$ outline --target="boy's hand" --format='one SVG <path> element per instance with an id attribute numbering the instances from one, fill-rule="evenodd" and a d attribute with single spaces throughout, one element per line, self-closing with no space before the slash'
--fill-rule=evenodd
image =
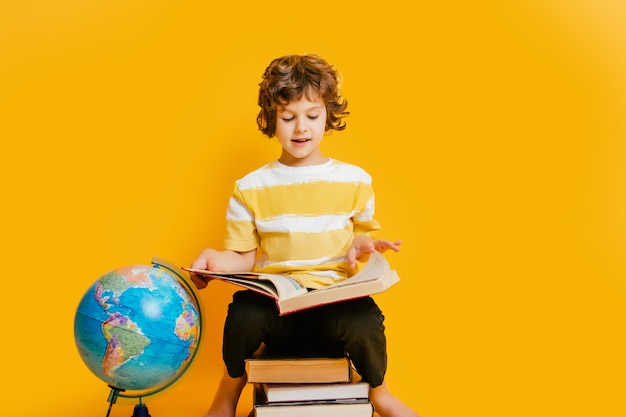
<path id="1" fill-rule="evenodd" d="M 207 286 L 209 281 L 213 279 L 213 278 L 207 276 L 201 275 L 191 272 L 190 271 L 189 275 L 192 281 L 198 289 L 203 289 Z"/>
<path id="2" fill-rule="evenodd" d="M 195 269 L 199 269 L 211 271 L 219 271 L 215 267 L 215 263 L 219 256 L 218 251 L 211 249 L 204 249 L 192 264 L 191 268 Z M 198 289 L 204 289 L 213 278 L 203 275 L 197 274 L 190 272 L 190 277 Z"/>
<path id="3" fill-rule="evenodd" d="M 215 272 L 232 272 L 251 271 L 253 267 L 256 256 L 256 249 L 246 252 L 238 252 L 227 250 L 219 251 L 208 248 L 203 250 L 191 266 L 192 269 L 200 269 Z M 204 289 L 213 278 L 207 276 L 190 273 L 190 277 L 198 289 Z"/>
<path id="4" fill-rule="evenodd" d="M 374 240 L 374 246 L 376 250 L 377 251 L 382 253 L 390 249 L 396 252 L 400 251 L 400 247 L 399 247 L 402 243 L 402 241 L 398 241 L 378 240 Z"/>
<path id="5" fill-rule="evenodd" d="M 357 260 L 365 259 L 366 256 L 375 251 L 381 252 L 382 253 L 388 250 L 399 251 L 402 241 L 391 241 L 382 239 L 374 240 L 368 236 L 363 235 L 359 235 L 354 238 L 353 243 L 348 252 L 348 261 L 353 268 L 356 267 Z"/>

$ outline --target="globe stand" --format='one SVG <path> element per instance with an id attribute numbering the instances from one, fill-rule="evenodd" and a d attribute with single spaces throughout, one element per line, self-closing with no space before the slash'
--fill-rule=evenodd
<path id="1" fill-rule="evenodd" d="M 135 405 L 133 413 L 131 417 L 151 417 L 148 411 L 148 409 L 146 405 L 142 403 L 142 401 L 140 397 L 139 399 L 139 404 Z"/>
<path id="2" fill-rule="evenodd" d="M 125 391 L 125 390 L 117 388 L 111 385 L 107 385 L 111 388 L 111 393 L 110 391 L 108 399 L 109 405 L 108 410 L 106 416 L 109 417 L 112 407 L 116 402 L 121 392 Z"/>
<path id="3" fill-rule="evenodd" d="M 108 399 L 109 405 L 108 410 L 106 416 L 109 417 L 112 407 L 116 402 L 121 392 L 125 391 L 124 389 L 120 389 L 111 385 L 107 385 L 111 388 Z M 139 397 L 139 403 L 135 405 L 132 416 L 130 417 L 151 417 L 148 410 L 147 406 L 142 402 L 142 397 Z"/>

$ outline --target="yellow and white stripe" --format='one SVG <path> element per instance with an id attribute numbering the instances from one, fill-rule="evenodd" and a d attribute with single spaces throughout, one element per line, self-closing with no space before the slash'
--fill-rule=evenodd
<path id="1" fill-rule="evenodd" d="M 236 182 L 227 210 L 227 230 L 224 247 L 237 251 L 247 251 L 260 248 L 256 270 L 260 272 L 284 273 L 296 276 L 312 289 L 347 278 L 355 272 L 346 261 L 347 252 L 355 234 L 367 234 L 380 228 L 374 217 L 374 197 L 371 176 L 357 166 L 330 159 L 327 163 L 315 166 L 299 167 L 290 167 L 275 161 L 252 172 Z"/>

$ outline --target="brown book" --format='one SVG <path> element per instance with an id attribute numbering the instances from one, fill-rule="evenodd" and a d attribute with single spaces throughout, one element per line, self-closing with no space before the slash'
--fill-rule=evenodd
<path id="1" fill-rule="evenodd" d="M 352 370 L 350 360 L 346 357 L 306 357 L 270 358 L 251 358 L 246 360 L 246 370 L 249 383 L 326 383 L 349 382 L 351 379 Z"/>
<path id="2" fill-rule="evenodd" d="M 274 299 L 281 315 L 339 301 L 361 297 L 383 292 L 398 282 L 399 278 L 397 272 L 391 269 L 385 257 L 379 252 L 370 253 L 369 259 L 358 273 L 343 281 L 319 289 L 309 290 L 302 285 L 299 281 L 287 275 L 275 274 L 267 274 L 250 272 L 230 273 L 214 272 L 198 269 L 183 268 L 187 271 L 230 283 L 259 293 Z"/>

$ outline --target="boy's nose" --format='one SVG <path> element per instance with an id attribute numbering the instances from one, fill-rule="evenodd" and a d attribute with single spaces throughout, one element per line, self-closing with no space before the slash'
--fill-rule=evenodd
<path id="1" fill-rule="evenodd" d="M 296 127 L 295 125 L 296 132 L 301 133 L 305 132 L 306 130 L 306 123 L 302 120 L 298 120 L 296 123 Z"/>

